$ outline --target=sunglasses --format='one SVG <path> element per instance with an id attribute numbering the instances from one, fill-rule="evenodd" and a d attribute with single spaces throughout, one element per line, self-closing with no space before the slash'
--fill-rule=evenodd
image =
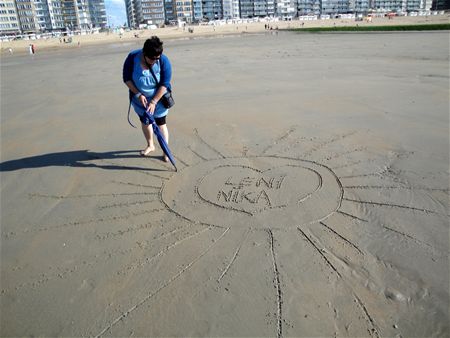
<path id="1" fill-rule="evenodd" d="M 158 56 L 153 57 L 147 56 L 144 57 L 150 59 L 148 60 L 156 61 L 160 59 L 160 55 Z"/>

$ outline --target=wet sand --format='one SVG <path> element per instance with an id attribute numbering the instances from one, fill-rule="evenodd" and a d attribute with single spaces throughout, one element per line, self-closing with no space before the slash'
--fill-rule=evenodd
<path id="1" fill-rule="evenodd" d="M 137 155 L 144 143 L 142 134 L 127 124 L 128 95 L 121 81 L 121 66 L 129 50 L 141 47 L 141 40 L 72 49 L 49 49 L 35 55 L 1 56 L 1 336 L 283 336 L 412 337 L 448 336 L 449 282 L 449 79 L 448 32 L 357 34 L 263 33 L 165 41 L 165 51 L 173 63 L 175 106 L 169 114 L 170 146 L 177 159 L 178 173 L 161 160 L 159 147 L 150 159 Z"/>

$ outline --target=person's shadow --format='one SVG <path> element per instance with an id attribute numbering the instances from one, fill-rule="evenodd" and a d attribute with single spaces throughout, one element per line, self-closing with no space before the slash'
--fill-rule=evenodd
<path id="1" fill-rule="evenodd" d="M 85 167 L 89 167 L 113 170 L 135 170 L 158 171 L 168 171 L 165 169 L 160 169 L 145 167 L 130 166 L 108 162 L 107 160 L 134 158 L 141 158 L 142 156 L 136 154 L 138 150 L 130 150 L 107 152 L 99 153 L 86 150 L 77 150 L 73 151 L 61 152 L 45 154 L 8 161 L 0 163 L 0 172 L 14 171 L 22 169 L 39 168 L 55 166 Z M 157 155 L 150 158 L 161 159 Z"/>

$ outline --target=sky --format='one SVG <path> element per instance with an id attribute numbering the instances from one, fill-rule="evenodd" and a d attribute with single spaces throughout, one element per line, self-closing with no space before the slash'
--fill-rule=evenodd
<path id="1" fill-rule="evenodd" d="M 125 5 L 125 1 L 123 0 L 105 0 L 106 11 L 108 23 L 108 25 L 115 26 L 120 26 L 127 22 L 126 15 Z"/>

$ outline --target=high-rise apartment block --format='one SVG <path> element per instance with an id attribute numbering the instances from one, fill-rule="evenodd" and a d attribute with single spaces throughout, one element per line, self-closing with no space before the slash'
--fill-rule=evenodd
<path id="1" fill-rule="evenodd" d="M 124 0 L 126 5 L 129 26 L 135 28 L 142 24 L 152 24 L 159 25 L 165 23 L 172 23 L 181 21 L 189 23 L 206 20 L 229 19 L 242 19 L 260 17 L 276 17 L 287 20 L 300 16 L 309 15 L 319 16 L 324 15 L 332 16 L 351 13 L 356 14 L 364 14 L 372 11 L 381 12 L 408 12 L 432 9 L 432 4 L 438 4 L 442 7 L 442 3 L 449 0 Z"/>
<path id="2" fill-rule="evenodd" d="M 161 25 L 165 23 L 167 17 L 172 15 L 169 10 L 168 16 L 165 14 L 166 10 L 166 5 L 164 0 L 125 0 L 125 6 L 127 14 L 127 20 L 130 27 L 137 27 L 141 24 L 148 24 Z M 170 1 L 170 2 L 172 6 L 172 1 Z M 168 1 L 166 0 L 166 4 Z"/>
<path id="3" fill-rule="evenodd" d="M 13 0 L 7 1 L 0 1 L 0 32 L 5 32 L 7 33 L 12 32 L 10 33 L 18 32 L 20 28 L 19 19 L 16 6 Z"/>
<path id="4" fill-rule="evenodd" d="M 76 30 L 83 30 L 95 28 L 104 28 L 107 24 L 106 10 L 104 0 L 0 0 L 0 34 L 23 33 L 40 33 L 53 31 Z"/>

